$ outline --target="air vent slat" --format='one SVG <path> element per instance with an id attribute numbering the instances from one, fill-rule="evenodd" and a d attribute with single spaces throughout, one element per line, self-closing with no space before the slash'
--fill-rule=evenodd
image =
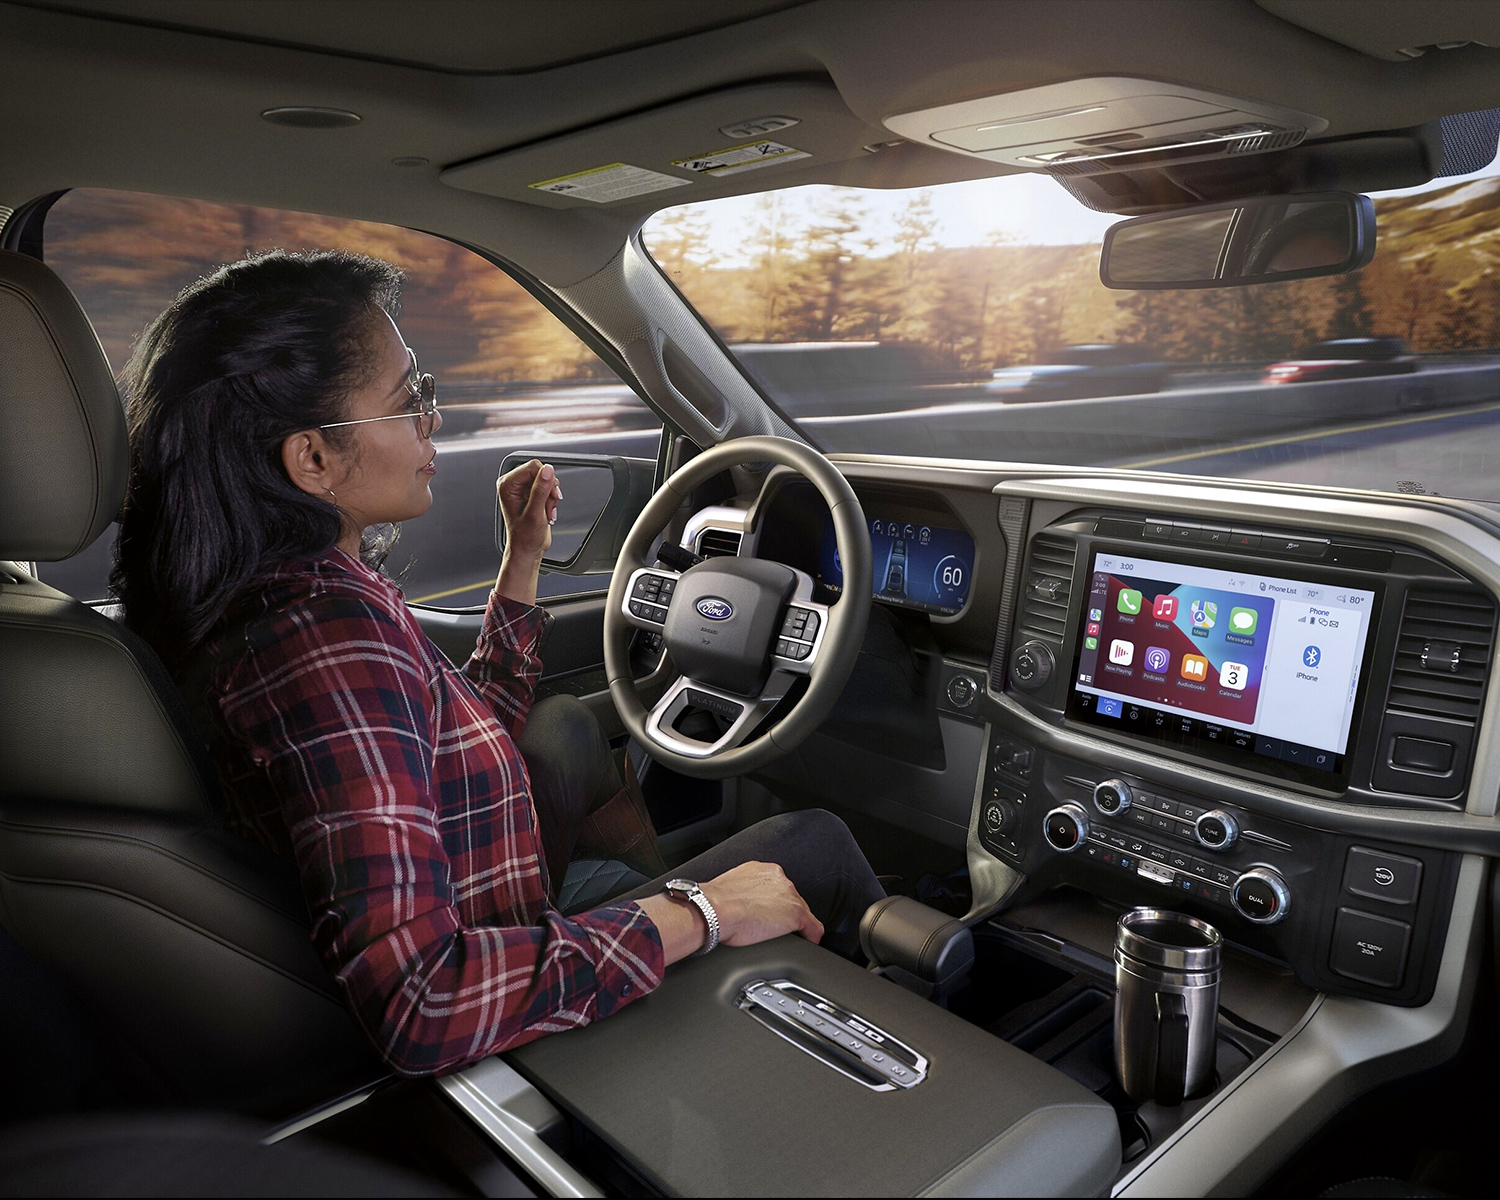
<path id="1" fill-rule="evenodd" d="M 1475 592 L 1415 591 L 1407 593 L 1385 709 L 1477 723 L 1487 682 L 1494 641 L 1495 611 L 1488 598 Z M 1429 658 L 1429 666 L 1423 667 L 1424 654 Z"/>
<path id="2" fill-rule="evenodd" d="M 739 531 L 716 528 L 708 528 L 703 531 L 698 540 L 698 552 L 706 558 L 738 556 L 743 534 Z"/>
<path id="3" fill-rule="evenodd" d="M 1077 547 L 1072 541 L 1055 535 L 1040 534 L 1031 542 L 1028 561 L 1020 582 L 1021 595 L 1015 644 L 1031 640 L 1039 640 L 1061 649 L 1072 606 L 1070 602 Z"/>

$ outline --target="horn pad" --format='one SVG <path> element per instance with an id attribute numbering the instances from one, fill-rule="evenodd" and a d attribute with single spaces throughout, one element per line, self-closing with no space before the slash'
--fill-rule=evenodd
<path id="1" fill-rule="evenodd" d="M 724 557 L 697 564 L 683 574 L 674 592 L 663 635 L 675 666 L 686 676 L 697 682 L 742 696 L 758 696 L 766 680 L 770 653 L 784 611 L 796 588 L 796 574 L 785 565 L 755 558 Z"/>

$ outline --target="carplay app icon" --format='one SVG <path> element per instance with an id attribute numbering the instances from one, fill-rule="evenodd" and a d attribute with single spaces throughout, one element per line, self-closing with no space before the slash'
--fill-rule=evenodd
<path id="1" fill-rule="evenodd" d="M 1153 616 L 1159 621 L 1175 621 L 1178 609 L 1178 598 L 1174 595 L 1158 595 L 1155 600 L 1153 608 Z"/>
<path id="2" fill-rule="evenodd" d="M 1146 649 L 1143 659 L 1143 664 L 1146 670 L 1159 674 L 1165 673 L 1169 667 L 1171 659 L 1170 653 L 1167 649 L 1156 646 L 1150 646 Z"/>
<path id="3" fill-rule="evenodd" d="M 1195 682 L 1202 682 L 1206 681 L 1209 668 L 1208 658 L 1198 655 L 1188 654 L 1183 657 L 1180 667 L 1180 673 L 1182 678 Z"/>
<path id="4" fill-rule="evenodd" d="M 1142 594 L 1139 590 L 1131 589 L 1122 589 L 1118 595 L 1117 602 L 1118 612 L 1129 615 L 1137 615 L 1141 612 L 1143 601 Z"/>
<path id="5" fill-rule="evenodd" d="M 1134 644 L 1128 640 L 1114 639 L 1111 644 L 1110 651 L 1110 662 L 1116 665 L 1125 666 L 1131 665 L 1133 661 Z"/>

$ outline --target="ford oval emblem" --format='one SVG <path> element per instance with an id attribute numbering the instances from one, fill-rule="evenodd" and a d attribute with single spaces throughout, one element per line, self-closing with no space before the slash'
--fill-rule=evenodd
<path id="1" fill-rule="evenodd" d="M 728 601 L 715 597 L 705 597 L 696 602 L 695 608 L 699 614 L 708 619 L 718 621 L 725 620 L 731 617 L 734 610 Z"/>

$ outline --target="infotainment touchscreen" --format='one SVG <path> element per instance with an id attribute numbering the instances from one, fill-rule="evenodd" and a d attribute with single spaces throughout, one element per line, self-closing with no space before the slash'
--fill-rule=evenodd
<path id="1" fill-rule="evenodd" d="M 974 542 L 966 531 L 880 515 L 870 521 L 873 562 L 873 598 L 889 604 L 945 615 L 959 613 L 969 593 L 974 560 Z M 835 597 L 842 591 L 842 572 L 831 517 L 825 522 L 817 580 Z"/>
<path id="2" fill-rule="evenodd" d="M 1084 606 L 1071 712 L 1095 724 L 1150 737 L 1252 756 L 1312 772 L 1343 775 L 1375 593 L 1346 586 L 1208 567 L 1129 553 L 1096 551 L 1091 566 L 1091 585 Z"/>

